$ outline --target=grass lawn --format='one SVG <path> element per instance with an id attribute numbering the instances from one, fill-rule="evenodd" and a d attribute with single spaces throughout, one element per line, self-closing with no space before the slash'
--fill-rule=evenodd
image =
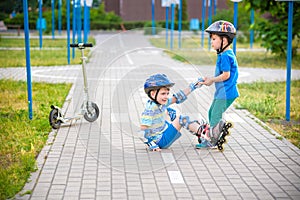
<path id="1" fill-rule="evenodd" d="M 68 64 L 67 55 L 67 44 L 65 39 L 54 39 L 56 40 L 48 39 L 43 39 L 43 46 L 41 50 L 39 47 L 39 39 L 30 39 L 30 62 L 31 66 L 49 66 L 66 65 Z M 24 48 L 25 44 L 24 43 L 24 39 L 20 39 L 0 38 L 0 47 L 5 48 L 9 48 L 11 49 L 0 49 L 0 67 L 4 68 L 9 67 L 26 67 L 26 56 Z M 72 49 L 70 49 L 70 64 L 78 64 L 81 62 L 80 57 L 80 52 L 77 48 L 75 51 L 75 56 L 73 60 L 72 55 Z M 85 51 L 86 57 L 90 51 L 88 47 Z M 91 43 L 95 44 L 95 38 L 90 38 Z M 22 48 L 21 50 L 12 49 L 10 48 Z"/>
<path id="2" fill-rule="evenodd" d="M 0 80 L 0 143 L 0 199 L 6 199 L 14 196 L 17 192 L 21 190 L 29 177 L 31 172 L 36 170 L 35 159 L 37 155 L 43 147 L 48 137 L 48 134 L 51 130 L 48 119 L 51 104 L 62 106 L 71 85 L 69 84 L 57 84 L 33 83 L 32 87 L 33 99 L 33 120 L 29 120 L 28 115 L 27 94 L 27 87 L 26 82 L 20 81 L 4 80 Z"/>
<path id="3" fill-rule="evenodd" d="M 275 130 L 277 132 L 287 139 L 296 146 L 300 149 L 300 108 L 299 104 L 300 94 L 300 80 L 292 81 L 291 88 L 291 108 L 290 113 L 291 121 L 288 123 L 285 119 L 285 86 L 286 88 L 285 82 L 281 82 L 267 83 L 259 82 L 251 84 L 238 84 L 240 96 L 237 100 L 238 108 L 246 109 Z"/>
<path id="4" fill-rule="evenodd" d="M 181 45 L 182 49 L 178 49 L 178 40 L 174 38 L 174 48 L 171 52 L 169 48 L 164 51 L 174 59 L 184 62 L 188 62 L 197 65 L 215 65 L 216 59 L 216 51 L 208 51 L 208 47 L 207 40 L 205 40 L 204 49 L 200 48 L 200 38 L 191 37 L 193 38 L 183 38 Z M 240 67 L 268 68 L 281 69 L 286 69 L 286 58 L 277 57 L 269 52 L 261 51 L 238 51 L 237 56 L 238 62 Z M 166 47 L 164 38 L 151 38 L 150 41 L 154 46 L 165 49 Z M 293 58 L 292 63 L 292 69 L 300 69 L 300 55 Z M 237 43 L 237 48 L 249 48 L 247 44 L 241 44 Z M 259 44 L 255 43 L 253 48 L 261 48 Z"/>

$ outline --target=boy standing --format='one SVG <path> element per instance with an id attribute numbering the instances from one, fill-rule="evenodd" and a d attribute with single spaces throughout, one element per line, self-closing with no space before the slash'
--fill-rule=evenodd
<path id="1" fill-rule="evenodd" d="M 210 25 L 205 31 L 210 34 L 212 48 L 217 51 L 217 59 L 214 77 L 205 77 L 203 82 L 199 83 L 209 86 L 215 83 L 216 90 L 214 95 L 214 99 L 210 107 L 208 114 L 210 126 L 212 132 L 219 132 L 225 122 L 222 118 L 223 113 L 224 113 L 239 95 L 237 86 L 238 72 L 238 65 L 236 57 L 232 50 L 230 46 L 236 34 L 236 30 L 234 26 L 229 22 L 220 20 L 222 21 L 217 21 Z M 201 143 L 196 145 L 196 148 L 205 148 L 215 146 L 206 140 L 202 140 Z"/>

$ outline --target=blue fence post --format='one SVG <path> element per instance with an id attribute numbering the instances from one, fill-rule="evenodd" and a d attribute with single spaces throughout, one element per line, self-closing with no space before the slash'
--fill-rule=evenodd
<path id="1" fill-rule="evenodd" d="M 72 27 L 72 41 L 73 45 L 75 43 L 76 31 L 76 20 L 77 22 L 76 17 L 76 11 L 75 2 L 77 1 L 73 0 L 73 7 L 72 14 L 73 12 Z M 72 48 L 72 59 L 76 58 L 75 57 L 75 48 Z"/>
<path id="2" fill-rule="evenodd" d="M 234 27 L 236 28 L 236 32 L 238 30 L 237 25 L 238 27 L 238 1 L 235 0 L 234 3 Z M 236 56 L 236 36 L 233 41 L 233 51 Z"/>
<path id="3" fill-rule="evenodd" d="M 41 50 L 42 48 L 42 27 L 43 29 L 42 22 L 42 7 L 43 1 L 41 0 L 39 0 L 39 45 Z"/>
<path id="4" fill-rule="evenodd" d="M 250 22 L 251 26 L 250 35 L 250 48 L 252 49 L 253 48 L 254 36 L 254 32 L 253 28 L 254 22 L 254 9 L 251 9 L 250 14 Z"/>
<path id="5" fill-rule="evenodd" d="M 216 15 L 217 7 L 217 0 L 214 0 L 214 15 Z"/>
<path id="6" fill-rule="evenodd" d="M 174 3 L 172 3 L 171 6 L 171 37 L 170 41 L 171 39 L 170 44 L 170 48 L 172 51 L 173 47 L 173 39 L 174 25 L 174 16 L 175 10 L 174 12 L 175 8 Z"/>
<path id="7" fill-rule="evenodd" d="M 27 86 L 28 100 L 28 104 L 29 118 L 31 121 L 33 117 L 32 102 L 32 90 L 31 75 L 30 56 L 30 49 L 29 34 L 28 15 L 28 7 L 27 0 L 23 0 L 23 4 L 24 20 L 24 28 L 25 42 L 26 60 L 26 64 L 27 82 Z"/>
<path id="8" fill-rule="evenodd" d="M 166 36 L 166 42 L 165 40 L 166 44 L 166 47 L 168 47 L 168 26 L 169 26 L 168 22 L 169 8 L 170 7 L 166 6 L 166 26 L 165 24 L 166 28 L 166 34 L 165 38 Z"/>
<path id="9" fill-rule="evenodd" d="M 179 10 L 178 8 L 179 15 L 178 30 L 178 47 L 181 48 L 181 29 L 182 29 L 181 25 L 182 21 L 182 0 L 179 0 Z"/>
<path id="10" fill-rule="evenodd" d="M 201 36 L 202 34 L 201 39 L 201 47 L 204 48 L 204 34 L 205 26 L 206 10 L 206 0 L 202 0 L 202 25 L 201 23 L 202 27 L 202 31 Z"/>
<path id="11" fill-rule="evenodd" d="M 293 1 L 289 1 L 288 16 L 288 32 L 287 51 L 287 59 L 286 63 L 287 67 L 287 72 L 286 91 L 286 121 L 290 121 L 290 99 L 291 81 L 291 73 L 292 49 L 292 36 L 293 18 Z"/>
<path id="12" fill-rule="evenodd" d="M 67 0 L 67 59 L 69 65 L 70 63 L 70 0 Z"/>
<path id="13" fill-rule="evenodd" d="M 87 7 L 87 33 L 89 36 L 90 32 L 90 8 L 93 6 L 91 5 Z"/>
<path id="14" fill-rule="evenodd" d="M 87 33 L 87 7 L 86 0 L 84 0 L 84 43 L 88 42 L 87 41 L 87 36 L 88 38 Z"/>
<path id="15" fill-rule="evenodd" d="M 155 35 L 156 30 L 154 29 L 156 28 L 155 25 L 155 0 L 152 0 L 152 35 Z"/>
<path id="16" fill-rule="evenodd" d="M 79 44 L 80 43 L 82 42 L 81 31 L 82 26 L 81 19 L 81 7 L 80 0 L 77 0 L 76 5 L 76 16 L 77 14 L 76 19 L 77 34 L 77 38 Z"/>
<path id="17" fill-rule="evenodd" d="M 62 4 L 62 0 L 59 0 L 58 3 L 58 29 L 59 35 L 61 35 L 62 23 L 61 24 L 62 20 L 62 15 L 61 10 Z"/>
<path id="18" fill-rule="evenodd" d="M 55 9 L 54 3 L 55 5 L 55 0 L 51 0 L 52 15 L 52 39 L 55 39 L 55 10 L 54 7 Z"/>
<path id="19" fill-rule="evenodd" d="M 210 2 L 208 4 L 209 10 L 208 25 L 211 25 L 212 23 L 212 0 L 207 0 Z M 208 39 L 208 48 L 209 52 L 211 48 L 211 42 L 209 37 Z"/>

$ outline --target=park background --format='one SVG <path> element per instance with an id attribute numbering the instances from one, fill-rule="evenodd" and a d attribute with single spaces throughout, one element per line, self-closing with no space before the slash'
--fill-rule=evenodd
<path id="1" fill-rule="evenodd" d="M 2 97 L 1 108 L 1 164 L 1 198 L 5 199 L 14 196 L 24 185 L 31 172 L 35 170 L 35 159 L 47 139 L 47 134 L 50 130 L 48 125 L 47 116 L 49 111 L 47 105 L 51 103 L 62 105 L 70 87 L 68 84 L 54 85 L 35 84 L 35 91 L 38 104 L 35 109 L 38 110 L 32 121 L 28 120 L 26 97 L 26 83 L 10 80 L 1 80 L 1 93 Z M 262 48 L 266 50 L 262 55 L 253 53 L 253 57 L 249 61 L 249 54 L 243 56 L 242 52 L 237 53 L 240 66 L 246 66 L 247 63 L 253 67 L 286 68 L 288 21 L 288 2 L 245 0 L 239 3 L 238 12 L 238 22 L 237 47 L 250 48 L 250 32 L 254 31 L 254 48 Z M 290 122 L 285 120 L 285 97 L 284 93 L 285 83 L 274 83 L 270 85 L 263 83 L 256 83 L 249 86 L 240 85 L 240 89 L 248 92 L 251 87 L 253 91 L 253 96 L 249 96 L 249 99 L 241 99 L 238 106 L 248 109 L 294 144 L 299 147 L 299 112 L 295 103 L 299 96 L 299 81 L 292 81 L 292 95 L 291 118 Z M 151 1 L 106 1 L 102 2 L 94 1 L 90 11 L 90 31 L 120 31 L 138 29 L 144 29 L 145 34 L 152 34 L 147 27 L 151 27 L 153 23 L 152 19 Z M 1 31 L 1 47 L 17 46 L 24 47 L 23 29 L 24 25 L 23 6 L 22 1 L 9 1 L 5 0 L 0 3 L 1 12 L 0 16 L 8 30 Z M 195 38 L 201 38 L 202 16 L 201 1 L 183 0 L 182 21 L 182 31 L 192 32 Z M 209 19 L 209 7 L 206 8 L 205 27 L 209 26 L 209 21 L 215 21 L 221 19 L 233 22 L 234 10 L 234 3 L 228 0 L 219 0 L 216 9 L 212 11 L 211 19 Z M 292 69 L 300 69 L 299 62 L 299 33 L 300 26 L 298 22 L 300 18 L 299 3 L 294 3 L 292 42 Z M 26 67 L 25 51 L 10 51 L 2 50 L 1 56 L 1 67 Z M 63 34 L 67 27 L 66 18 L 66 1 L 54 1 L 54 11 L 55 37 L 60 35 L 58 28 L 59 20 L 58 4 L 61 2 L 61 29 Z M 38 1 L 29 0 L 28 4 L 29 8 L 29 26 L 32 35 L 38 36 L 37 23 L 39 16 Z M 46 22 L 43 32 L 43 36 L 51 36 L 53 15 L 51 1 L 43 1 L 43 17 Z M 64 48 L 56 58 L 62 57 L 61 61 L 54 65 L 67 65 L 66 52 L 66 42 L 57 38 L 53 40 L 45 38 L 44 47 L 58 46 Z M 155 26 L 159 31 L 166 28 L 165 14 L 160 1 L 155 1 Z M 53 55 L 50 49 L 48 54 L 44 50 L 36 57 L 31 60 L 34 66 L 50 66 L 54 63 L 38 63 L 42 56 L 48 62 Z M 61 99 L 49 99 L 47 103 L 44 98 L 46 94 L 37 94 L 45 87 L 53 93 L 57 92 L 59 86 Z M 200 29 L 190 30 L 190 23 L 192 19 L 198 19 Z M 154 39 L 152 43 L 160 47 L 164 47 L 164 39 Z M 16 27 L 20 27 L 20 38 L 5 39 L 5 36 L 17 35 Z M 175 24 L 174 29 L 178 31 L 178 9 L 176 5 Z M 257 94 L 261 92 L 263 87 L 270 92 L 263 98 Z M 38 48 L 38 39 L 31 39 L 31 45 Z M 175 46 L 178 55 L 185 55 L 188 51 L 183 52 Z M 255 13 L 253 24 L 250 19 L 252 9 Z M 258 58 L 262 58 L 260 63 L 254 63 Z M 206 40 L 204 48 L 210 48 Z M 78 63 L 78 59 L 74 59 L 71 64 Z M 254 99 L 261 99 L 261 102 L 253 102 Z M 94 42 L 91 34 L 89 41 Z M 30 134 L 24 136 L 24 130 Z M 269 91 L 272 87 L 276 91 Z M 14 125 L 18 123 L 19 128 Z M 215 1 L 211 1 L 213 6 Z"/>

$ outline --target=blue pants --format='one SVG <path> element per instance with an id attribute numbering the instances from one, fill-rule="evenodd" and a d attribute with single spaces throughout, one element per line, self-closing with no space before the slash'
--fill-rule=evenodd
<path id="1" fill-rule="evenodd" d="M 168 124 L 168 128 L 162 133 L 162 138 L 160 140 L 157 144 L 161 149 L 165 149 L 171 146 L 181 135 L 181 133 L 171 124 L 167 122 L 166 123 Z"/>

